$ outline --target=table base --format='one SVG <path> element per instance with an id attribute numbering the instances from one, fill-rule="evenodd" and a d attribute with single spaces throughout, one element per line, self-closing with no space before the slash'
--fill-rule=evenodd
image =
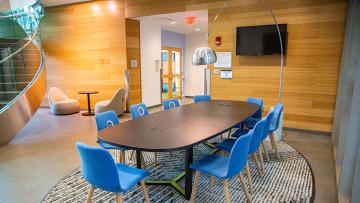
<path id="1" fill-rule="evenodd" d="M 96 114 L 93 112 L 93 111 L 89 113 L 87 110 L 86 112 L 82 112 L 82 115 L 85 116 L 92 116 Z"/>
<path id="2" fill-rule="evenodd" d="M 189 200 L 190 199 L 186 198 L 186 193 L 184 188 L 179 184 L 177 182 L 183 178 L 185 178 L 186 172 L 185 174 L 185 170 L 181 172 L 176 176 L 172 179 L 168 180 L 163 180 L 149 179 L 145 180 L 145 183 L 149 185 L 169 185 L 171 186 L 183 196 L 187 199 Z M 217 149 L 216 149 L 214 144 L 206 142 L 204 142 L 205 145 L 214 149 L 208 154 L 213 154 L 217 152 L 219 150 Z"/>

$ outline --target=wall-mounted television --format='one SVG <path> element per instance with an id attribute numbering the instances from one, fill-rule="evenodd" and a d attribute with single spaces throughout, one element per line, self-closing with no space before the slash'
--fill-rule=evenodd
<path id="1" fill-rule="evenodd" d="M 280 48 L 280 44 L 277 29 L 275 25 L 263 25 L 259 26 L 237 27 L 236 36 L 236 55 L 246 55 L 248 56 L 263 55 L 281 54 Z M 287 24 L 279 24 L 280 31 L 282 38 L 282 42 L 284 54 L 286 54 L 287 44 Z"/>

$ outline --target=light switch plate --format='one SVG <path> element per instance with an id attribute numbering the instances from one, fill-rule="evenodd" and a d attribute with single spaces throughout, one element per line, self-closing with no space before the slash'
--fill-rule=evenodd
<path id="1" fill-rule="evenodd" d="M 130 64 L 131 68 L 135 68 L 138 67 L 137 64 L 137 60 L 133 60 L 135 59 L 131 60 L 130 59 Z"/>

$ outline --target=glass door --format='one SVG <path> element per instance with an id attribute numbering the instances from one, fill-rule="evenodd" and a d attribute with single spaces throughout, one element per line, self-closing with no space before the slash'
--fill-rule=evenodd
<path id="1" fill-rule="evenodd" d="M 177 98 L 181 98 L 182 96 L 182 49 L 178 48 L 176 48 L 162 47 L 161 55 L 162 60 L 161 83 L 162 99 Z"/>

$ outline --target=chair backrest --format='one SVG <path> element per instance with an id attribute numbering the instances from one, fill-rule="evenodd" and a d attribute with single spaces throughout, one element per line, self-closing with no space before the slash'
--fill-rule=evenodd
<path id="1" fill-rule="evenodd" d="M 95 118 L 97 126 L 98 131 L 104 130 L 103 129 L 111 126 L 116 125 L 120 123 L 120 121 L 117 116 L 115 112 L 113 111 L 107 111 L 105 112 L 99 113 L 95 115 Z"/>
<path id="2" fill-rule="evenodd" d="M 264 118 L 257 122 L 255 126 L 251 131 L 253 131 L 253 134 L 250 146 L 249 153 L 250 154 L 254 153 L 259 147 L 261 143 L 261 141 L 263 134 L 263 130 L 266 119 Z"/>
<path id="3" fill-rule="evenodd" d="M 279 126 L 281 114 L 283 110 L 284 106 L 282 103 L 277 103 L 274 109 L 274 113 L 273 118 L 270 125 L 270 130 L 271 132 L 277 130 Z"/>
<path id="4" fill-rule="evenodd" d="M 164 101 L 163 102 L 163 109 L 166 110 L 173 108 L 179 107 L 180 105 L 180 103 L 178 99 L 169 99 Z"/>
<path id="5" fill-rule="evenodd" d="M 196 95 L 194 98 L 194 103 L 202 102 L 207 101 L 213 100 L 212 99 L 210 95 Z"/>
<path id="6" fill-rule="evenodd" d="M 80 156 L 81 166 L 83 178 L 92 185 L 103 190 L 113 192 L 119 192 L 121 191 L 119 178 L 115 162 L 109 152 L 104 149 L 90 146 L 77 142 L 76 146 Z"/>
<path id="7" fill-rule="evenodd" d="M 263 105 L 263 100 L 258 98 L 249 98 L 248 97 L 247 102 L 252 103 L 254 103 L 258 105 L 259 107 L 257 111 L 251 116 L 255 118 L 260 118 L 262 117 Z"/>
<path id="8" fill-rule="evenodd" d="M 270 125 L 273 118 L 274 112 L 274 110 L 270 110 L 272 111 L 269 111 L 265 118 L 265 121 L 263 129 L 263 133 L 262 140 L 263 140 L 269 135 L 270 131 Z"/>
<path id="9" fill-rule="evenodd" d="M 136 119 L 144 116 L 149 115 L 149 113 L 147 108 L 145 104 L 143 103 L 138 104 L 132 105 L 130 109 L 131 113 L 133 119 Z"/>
<path id="10" fill-rule="evenodd" d="M 253 131 L 251 130 L 245 135 L 238 138 L 233 147 L 230 153 L 227 177 L 230 177 L 239 174 L 241 170 L 242 171 L 245 166 L 247 162 L 250 145 L 253 135 Z"/>
<path id="11" fill-rule="evenodd" d="M 48 91 L 48 99 L 50 106 L 55 102 L 64 100 L 69 99 L 67 95 L 60 89 L 56 87 L 51 87 Z"/>

